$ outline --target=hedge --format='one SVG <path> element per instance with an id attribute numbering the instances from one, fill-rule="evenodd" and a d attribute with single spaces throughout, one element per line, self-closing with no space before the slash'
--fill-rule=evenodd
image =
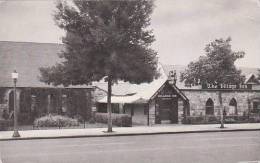
<path id="1" fill-rule="evenodd" d="M 63 127 L 78 126 L 79 124 L 78 120 L 76 119 L 70 118 L 65 116 L 57 115 L 53 115 L 49 114 L 49 115 L 44 116 L 36 119 L 34 122 L 34 126 L 37 127 Z"/>
<path id="2" fill-rule="evenodd" d="M 216 124 L 220 123 L 220 116 L 208 116 L 203 115 L 205 116 L 187 116 L 186 119 L 184 119 L 182 120 L 183 124 Z M 260 122 L 260 117 L 258 118 L 254 117 L 250 117 L 248 120 L 248 116 L 228 115 L 230 116 L 224 116 L 224 123 L 241 123 L 256 122 Z"/>
<path id="3" fill-rule="evenodd" d="M 0 131 L 5 131 L 9 129 L 7 128 L 11 125 L 11 121 L 10 120 L 0 119 Z"/>
<path id="4" fill-rule="evenodd" d="M 115 126 L 126 127 L 131 127 L 132 125 L 132 120 L 131 116 L 130 116 L 127 114 L 113 114 L 112 112 L 112 124 L 117 125 Z M 108 114 L 106 113 L 95 113 L 95 121 L 101 123 L 107 123 L 108 118 Z"/>
<path id="5" fill-rule="evenodd" d="M 182 123 L 185 124 L 213 124 L 220 123 L 220 118 L 215 116 L 187 116 L 186 119 L 182 119 Z"/>

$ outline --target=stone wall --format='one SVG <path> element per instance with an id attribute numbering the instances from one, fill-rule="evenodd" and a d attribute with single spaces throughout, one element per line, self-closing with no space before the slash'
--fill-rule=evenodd
<path id="1" fill-rule="evenodd" d="M 156 119 L 155 114 L 155 110 L 156 108 L 155 104 L 155 100 L 152 100 L 149 104 L 149 125 L 151 125 L 155 124 L 155 117 Z"/>
<path id="2" fill-rule="evenodd" d="M 189 100 L 190 106 L 190 115 L 205 115 L 205 109 L 206 101 L 210 98 L 213 100 L 214 104 L 214 115 L 219 115 L 220 113 L 220 108 L 219 97 L 218 99 L 219 92 L 215 90 L 182 90 L 182 91 L 186 96 Z M 252 104 L 252 99 L 255 98 L 260 98 L 260 91 L 254 91 L 248 90 L 250 91 L 242 90 L 233 91 L 229 90 L 222 90 L 221 93 L 222 101 L 224 109 L 229 107 L 230 100 L 231 101 L 233 97 L 235 99 L 237 103 L 237 107 L 238 115 L 243 115 L 244 112 L 248 112 L 248 108 L 250 108 Z"/>

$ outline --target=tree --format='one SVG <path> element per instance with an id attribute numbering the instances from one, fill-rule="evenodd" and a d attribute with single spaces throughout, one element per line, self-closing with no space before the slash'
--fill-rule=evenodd
<path id="1" fill-rule="evenodd" d="M 185 84 L 223 84 L 238 84 L 244 82 L 245 77 L 241 75 L 241 70 L 238 70 L 234 64 L 237 59 L 243 58 L 245 54 L 243 51 L 235 52 L 231 49 L 230 41 L 231 43 L 231 39 L 230 37 L 225 40 L 221 38 L 214 41 L 206 45 L 205 51 L 207 56 L 200 56 L 198 61 L 189 63 L 188 67 L 181 75 L 181 81 L 185 81 Z M 223 115 L 224 111 L 222 103 L 222 97 L 220 89 L 218 92 L 218 97 L 220 105 L 221 124 L 220 128 L 224 128 L 224 124 Z"/>
<path id="2" fill-rule="evenodd" d="M 260 67 L 258 70 L 258 80 L 260 80 Z"/>
<path id="3" fill-rule="evenodd" d="M 149 47 L 155 39 L 151 29 L 148 29 L 150 22 L 150 17 L 154 6 L 153 1 L 142 0 L 134 1 L 112 1 L 108 0 L 98 1 L 74 0 L 73 5 L 69 5 L 66 1 L 61 1 L 57 3 L 57 11 L 55 15 L 55 20 L 58 26 L 66 31 L 66 36 L 62 39 L 66 49 L 59 55 L 64 61 L 52 67 L 40 68 L 41 76 L 41 81 L 55 85 L 63 84 L 63 86 L 88 84 L 94 81 L 98 81 L 105 78 L 108 83 L 107 107 L 108 109 L 108 132 L 112 132 L 111 107 L 111 89 L 112 84 L 120 80 L 138 84 L 144 82 L 150 82 L 158 75 L 157 68 L 157 53 Z"/>

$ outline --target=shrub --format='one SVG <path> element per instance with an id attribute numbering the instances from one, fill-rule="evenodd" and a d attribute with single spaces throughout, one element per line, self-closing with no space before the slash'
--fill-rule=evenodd
<path id="1" fill-rule="evenodd" d="M 127 114 L 112 114 L 112 123 L 117 126 L 126 127 L 131 127 L 132 125 L 132 120 L 131 116 L 130 116 Z M 95 121 L 101 123 L 107 123 L 108 115 L 107 113 L 96 113 L 95 116 Z"/>
<path id="2" fill-rule="evenodd" d="M 224 120 L 225 123 L 236 123 L 237 122 L 234 118 L 230 117 L 226 117 Z"/>
<path id="3" fill-rule="evenodd" d="M 184 124 L 211 124 L 220 123 L 220 121 L 218 117 L 216 116 L 206 116 L 200 115 L 202 116 L 187 116 L 185 121 L 185 119 L 182 120 L 183 125 Z"/>
<path id="4" fill-rule="evenodd" d="M 260 121 L 260 115 L 258 114 L 251 114 L 249 118 L 249 122 L 252 123 L 259 123 Z"/>
<path id="5" fill-rule="evenodd" d="M 91 117 L 93 118 L 89 118 L 91 119 L 88 121 L 90 124 L 94 124 L 95 122 L 95 118 Z"/>
<path id="6" fill-rule="evenodd" d="M 205 121 L 204 116 L 187 116 L 186 118 L 186 122 L 184 118 L 182 123 L 187 124 L 201 124 L 205 123 Z"/>
<path id="7" fill-rule="evenodd" d="M 28 125 L 33 123 L 33 117 L 29 114 L 31 113 L 19 113 L 18 118 L 19 125 Z"/>
<path id="8" fill-rule="evenodd" d="M 49 114 L 49 115 L 44 116 L 36 119 L 34 122 L 34 126 L 39 127 L 65 127 L 74 126 L 78 126 L 79 124 L 78 120 L 64 116 L 58 115 L 53 115 Z"/>
<path id="9" fill-rule="evenodd" d="M 78 114 L 76 115 L 75 116 L 74 114 L 73 119 L 77 119 L 79 122 L 83 123 L 85 121 L 83 117 L 84 116 L 82 116 Z"/>
<path id="10" fill-rule="evenodd" d="M 9 121 L 11 120 L 0 119 L 0 131 L 4 131 L 9 129 L 7 128 L 9 127 L 11 122 Z"/>

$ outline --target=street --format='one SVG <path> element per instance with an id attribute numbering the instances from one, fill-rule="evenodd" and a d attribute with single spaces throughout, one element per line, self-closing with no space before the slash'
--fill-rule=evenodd
<path id="1" fill-rule="evenodd" d="M 248 131 L 246 132 L 224 132 L 177 134 L 152 135 L 136 136 L 97 137 L 93 138 L 77 138 L 55 139 L 28 140 L 8 141 L 0 141 L 0 156 L 3 163 L 99 163 L 103 162 L 110 163 L 189 163 L 197 162 L 202 163 L 236 163 L 246 161 L 253 161 L 260 160 L 260 131 Z"/>

